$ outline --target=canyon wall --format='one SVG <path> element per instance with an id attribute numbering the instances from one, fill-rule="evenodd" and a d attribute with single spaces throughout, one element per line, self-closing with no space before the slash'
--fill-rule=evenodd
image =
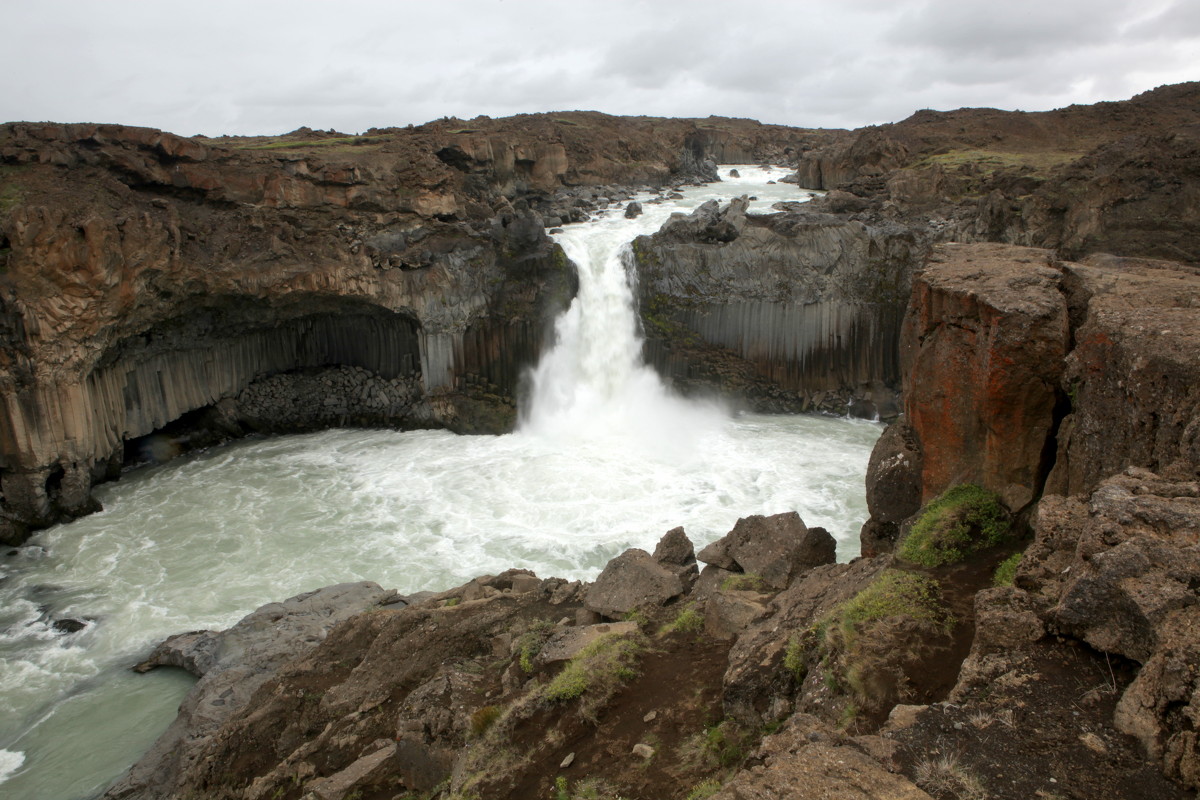
<path id="1" fill-rule="evenodd" d="M 779 156 L 820 140 L 823 135 L 738 120 L 661 120 L 574 113 L 499 120 L 443 120 L 415 128 L 376 130 L 354 137 L 302 129 L 281 137 L 205 139 L 114 125 L 13 123 L 0 126 L 0 487 L 0 539 L 19 542 L 30 530 L 91 510 L 90 485 L 116 474 L 126 461 L 162 457 L 252 431 L 285 432 L 336 425 L 443 426 L 465 432 L 508 430 L 515 419 L 515 396 L 524 371 L 536 361 L 552 319 L 576 291 L 573 270 L 543 231 L 548 216 L 568 212 L 582 219 L 617 184 L 635 188 L 704 177 L 714 155 Z"/>

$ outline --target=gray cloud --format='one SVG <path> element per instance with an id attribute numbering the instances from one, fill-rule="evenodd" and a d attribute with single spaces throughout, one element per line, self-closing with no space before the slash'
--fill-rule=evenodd
<path id="1" fill-rule="evenodd" d="M 1130 0 L 1015 0 L 1006 4 L 968 0 L 854 0 L 822 4 L 742 0 L 735 5 L 707 0 L 461 0 L 440 4 L 375 0 L 346 0 L 338 5 L 310 0 L 211 0 L 202 4 L 42 0 L 38 4 L 10 3 L 5 15 L 10 38 L 0 55 L 0 118 L 111 121 L 159 127 L 181 133 L 280 133 L 303 125 L 357 132 L 373 126 L 404 125 L 444 116 L 472 116 L 588 108 L 612 113 L 682 116 L 730 115 L 805 126 L 851 127 L 900 119 L 919 109 L 982 105 L 1032 110 L 1125 97 L 1162 83 L 1200 79 L 1200 5 L 1192 0 L 1137 2 Z"/>

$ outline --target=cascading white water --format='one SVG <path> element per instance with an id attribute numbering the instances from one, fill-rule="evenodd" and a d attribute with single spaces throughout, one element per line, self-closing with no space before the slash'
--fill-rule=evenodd
<path id="1" fill-rule="evenodd" d="M 139 676 L 127 671 L 156 642 L 177 631 L 228 626 L 258 605 L 332 583 L 366 579 L 406 592 L 444 588 L 514 566 L 571 579 L 591 579 L 608 560 L 630 546 L 651 549 L 664 531 L 681 524 L 699 547 L 727 532 L 740 515 L 798 510 L 807 523 L 827 527 L 839 541 L 840 558 L 855 555 L 857 531 L 866 514 L 861 481 L 879 427 L 870 423 L 808 416 L 727 415 L 710 406 L 679 401 L 640 360 L 632 298 L 617 253 L 636 233 L 657 229 L 669 214 L 715 197 L 757 192 L 760 209 L 774 200 L 802 196 L 793 186 L 763 186 L 763 173 L 741 167 L 742 179 L 693 189 L 679 203 L 646 204 L 644 217 L 626 221 L 618 210 L 597 221 L 568 227 L 559 237 L 582 271 L 579 298 L 558 326 L 558 341 L 539 366 L 520 431 L 512 435 L 459 437 L 445 432 L 341 431 L 241 442 L 131 473 L 96 490 L 105 511 L 43 532 L 23 547 L 0 551 L 0 796 L 17 799 L 91 797 L 132 762 L 169 722 L 191 679 L 170 669 Z M 89 620 L 84 631 L 60 636 L 49 623 L 63 617 Z"/>
<path id="2" fill-rule="evenodd" d="M 615 212 L 590 223 L 568 227 L 556 237 L 579 274 L 579 292 L 569 308 L 555 323 L 556 342 L 534 370 L 531 393 L 523 410 L 520 431 L 561 440 L 608 438 L 634 452 L 677 455 L 717 427 L 723 415 L 709 404 L 685 400 L 669 392 L 657 374 L 643 362 L 631 273 L 626 266 L 630 243 L 635 236 L 656 230 L 670 213 L 688 205 L 646 203 L 646 211 L 634 220 Z"/>

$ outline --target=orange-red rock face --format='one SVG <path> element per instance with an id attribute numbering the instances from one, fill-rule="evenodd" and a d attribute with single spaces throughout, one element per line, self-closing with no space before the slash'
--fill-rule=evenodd
<path id="1" fill-rule="evenodd" d="M 905 413 L 923 448 L 922 494 L 926 501 L 957 483 L 978 483 L 999 492 L 1011 508 L 1021 508 L 1032 499 L 1046 469 L 1043 454 L 1055 423 L 1054 415 L 1069 337 L 1066 299 L 1060 290 L 1061 274 L 1045 251 L 994 245 L 947 245 L 939 247 L 924 272 L 915 279 L 913 296 L 902 333 L 902 357 L 905 367 Z"/>

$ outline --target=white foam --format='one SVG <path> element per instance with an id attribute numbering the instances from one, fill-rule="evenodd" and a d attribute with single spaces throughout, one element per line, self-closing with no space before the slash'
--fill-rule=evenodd
<path id="1" fill-rule="evenodd" d="M 0 783 L 4 782 L 21 767 L 25 760 L 24 754 L 18 751 L 11 751 L 0 748 Z"/>

